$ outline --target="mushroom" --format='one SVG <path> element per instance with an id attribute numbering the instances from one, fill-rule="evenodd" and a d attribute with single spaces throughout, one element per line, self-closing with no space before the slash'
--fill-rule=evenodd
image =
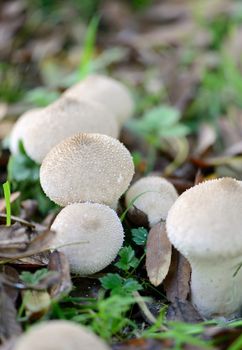
<path id="1" fill-rule="evenodd" d="M 87 349 L 104 350 L 110 350 L 109 346 L 105 344 L 102 340 L 88 329 L 87 328 L 69 321 L 59 320 L 54 321 L 46 321 L 42 323 L 36 325 L 30 328 L 27 332 L 20 336 L 12 350 L 15 350 L 62 350 L 83 350 Z"/>
<path id="2" fill-rule="evenodd" d="M 149 225 L 152 227 L 162 220 L 162 221 L 166 220 L 167 214 L 170 208 L 175 201 L 177 199 L 178 195 L 175 188 L 170 182 L 163 178 L 156 176 L 149 176 L 142 178 L 130 186 L 125 196 L 126 207 L 129 207 L 134 200 L 134 202 L 129 210 L 131 215 L 136 212 L 134 211 L 137 209 L 146 215 L 148 219 Z"/>
<path id="3" fill-rule="evenodd" d="M 87 275 L 92 274 L 101 270 L 110 264 L 116 257 L 123 243 L 124 233 L 122 225 L 119 218 L 114 210 L 105 205 L 94 203 L 89 203 L 75 203 L 67 206 L 58 214 L 52 225 L 51 230 L 55 231 L 56 235 L 54 239 L 51 243 L 51 249 L 57 249 L 64 253 L 69 261 L 71 272 L 80 275 Z"/>
<path id="4" fill-rule="evenodd" d="M 19 117 L 12 130 L 10 137 L 10 149 L 12 154 L 14 154 L 18 153 L 19 149 L 19 142 L 26 138 L 25 137 L 25 132 L 27 129 L 29 125 L 34 124 L 34 122 L 38 119 L 40 111 L 44 110 L 41 108 L 36 108 L 30 110 L 26 112 L 21 116 Z"/>
<path id="5" fill-rule="evenodd" d="M 87 201 L 106 204 L 110 206 L 115 205 L 120 197 L 127 189 L 134 173 L 134 167 L 131 155 L 124 145 L 114 138 L 100 134 L 86 134 L 84 133 L 68 138 L 57 145 L 50 151 L 44 160 L 40 169 L 40 180 L 43 190 L 50 199 L 61 206 L 65 206 L 71 203 Z"/>
<path id="6" fill-rule="evenodd" d="M 172 244 L 187 258 L 191 265 L 192 270 L 191 283 L 191 298 L 194 305 L 205 318 L 224 316 L 222 317 L 231 318 L 238 314 L 242 306 L 242 295 L 241 291 L 242 279 L 242 269 L 237 269 L 242 261 L 242 218 L 241 214 L 242 206 L 242 189 L 241 182 L 231 178 L 223 178 L 204 182 L 193 187 L 182 194 L 170 209 L 167 219 L 167 234 Z"/>
<path id="7" fill-rule="evenodd" d="M 104 76 L 100 75 L 91 75 L 84 80 L 68 89 L 64 94 L 64 96 L 68 96 L 79 100 L 88 99 L 98 102 L 102 104 L 111 111 L 116 118 L 121 127 L 127 119 L 131 117 L 134 111 L 134 103 L 130 93 L 124 85 L 118 81 L 109 77 Z"/>
<path id="8" fill-rule="evenodd" d="M 25 130 L 23 134 L 23 141 L 26 152 L 32 159 L 40 164 L 51 148 L 67 137 L 71 136 L 79 132 L 90 132 L 106 134 L 113 137 L 118 137 L 118 124 L 109 111 L 103 106 L 97 103 L 89 101 L 79 101 L 69 98 L 62 98 L 41 111 L 33 120 L 28 119 L 28 126 L 25 122 Z"/>

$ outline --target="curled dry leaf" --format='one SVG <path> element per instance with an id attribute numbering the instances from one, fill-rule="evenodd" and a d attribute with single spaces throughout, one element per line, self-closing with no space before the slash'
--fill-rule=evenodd
<path id="1" fill-rule="evenodd" d="M 154 226 L 150 231 L 148 237 L 147 243 L 146 262 L 146 267 L 148 276 L 151 283 L 155 286 L 157 286 L 162 283 L 168 272 L 171 260 L 171 244 L 167 237 L 165 223 L 161 222 Z"/>
<path id="2" fill-rule="evenodd" d="M 166 316 L 167 320 L 172 321 L 179 321 L 189 323 L 196 323 L 201 322 L 204 320 L 203 319 L 196 309 L 194 307 L 191 302 L 187 301 L 181 301 L 177 299 L 173 303 L 169 305 L 168 310 Z"/>
<path id="3" fill-rule="evenodd" d="M 165 289 L 167 298 L 170 302 L 174 303 L 178 300 L 181 301 L 185 301 L 189 294 L 190 290 L 190 286 L 189 281 L 190 283 L 191 270 L 189 262 L 173 247 L 172 255 L 171 264 L 168 274 L 165 279 L 163 284 Z"/>
<path id="4" fill-rule="evenodd" d="M 66 294 L 71 290 L 72 286 L 70 272 L 69 264 L 65 254 L 57 251 L 54 251 L 51 255 L 48 267 L 50 271 L 55 271 L 59 273 L 59 278 L 56 284 L 52 285 L 52 286 L 49 291 L 52 298 L 58 298 L 64 294 Z"/>
<path id="5" fill-rule="evenodd" d="M 3 287 L 2 283 L 0 283 L 0 340 L 3 342 L 8 339 L 14 336 L 18 336 L 21 332 L 21 328 L 19 324 L 16 319 L 17 317 L 17 312 L 15 308 L 13 300 L 7 295 Z"/>
<path id="6" fill-rule="evenodd" d="M 25 227 L 21 226 L 19 223 L 15 223 L 15 224 L 9 227 L 4 226 L 0 226 L 0 255 L 1 259 L 18 259 L 32 255 L 40 252 L 46 249 L 48 245 L 53 238 L 55 233 L 52 231 L 45 229 L 43 229 L 37 232 L 36 230 L 29 230 Z"/>

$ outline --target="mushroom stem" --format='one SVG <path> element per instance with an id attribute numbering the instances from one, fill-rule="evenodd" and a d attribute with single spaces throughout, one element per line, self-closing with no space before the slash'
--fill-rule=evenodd
<path id="1" fill-rule="evenodd" d="M 242 269 L 238 269 L 238 267 L 241 262 L 241 256 L 228 259 L 217 259 L 206 261 L 190 261 L 192 266 L 191 287 L 191 297 L 194 305 L 205 318 L 224 317 L 231 319 L 237 316 L 241 310 L 238 307 L 239 304 L 242 308 L 242 295 L 241 291 L 242 281 Z"/>

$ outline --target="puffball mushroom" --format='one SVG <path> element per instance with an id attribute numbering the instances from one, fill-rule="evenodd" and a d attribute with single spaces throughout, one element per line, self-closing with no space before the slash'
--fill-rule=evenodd
<path id="1" fill-rule="evenodd" d="M 51 149 L 54 146 L 66 138 L 80 132 L 90 132 L 106 134 L 116 138 L 119 132 L 117 123 L 110 111 L 100 104 L 90 101 L 79 101 L 69 98 L 62 98 L 41 111 L 31 123 L 30 119 L 28 125 L 25 124 L 25 131 L 23 135 L 23 143 L 26 151 L 30 158 L 31 158 L 38 163 L 41 163 L 46 155 Z"/>
<path id="2" fill-rule="evenodd" d="M 128 89 L 120 82 L 112 78 L 100 75 L 90 75 L 85 79 L 68 89 L 64 94 L 64 96 L 68 96 L 80 100 L 86 99 L 96 101 L 102 104 L 111 111 L 113 115 L 117 118 L 119 125 L 123 125 L 126 120 L 131 117 L 134 111 L 134 103 L 130 93 Z"/>
<path id="3" fill-rule="evenodd" d="M 40 180 L 43 190 L 50 199 L 61 206 L 65 206 L 71 203 L 91 201 L 90 202 L 102 203 L 111 206 L 115 205 L 120 197 L 127 189 L 134 173 L 134 167 L 131 155 L 124 145 L 114 138 L 100 134 L 78 134 L 68 138 L 54 147 L 48 154 L 44 160 L 40 169 Z"/>
<path id="4" fill-rule="evenodd" d="M 119 218 L 114 210 L 105 205 L 93 203 L 74 203 L 64 208 L 57 216 L 52 225 L 51 230 L 55 231 L 56 235 L 54 239 L 51 243 L 51 248 L 55 248 L 64 253 L 69 261 L 71 272 L 80 275 L 87 275 L 92 274 L 101 270 L 110 264 L 116 257 L 122 245 L 124 237 L 124 233 L 122 225 Z"/>
<path id="5" fill-rule="evenodd" d="M 102 350 L 110 350 L 109 346 L 104 343 L 101 339 L 85 327 L 76 324 L 70 321 L 57 320 L 55 321 L 46 321 L 42 323 L 36 325 L 32 327 L 18 339 L 13 349 L 14 350 L 75 350 L 85 350 L 89 349 Z"/>
<path id="6" fill-rule="evenodd" d="M 235 272 L 242 261 L 242 189 L 241 182 L 231 178 L 222 178 L 204 182 L 193 187 L 182 194 L 170 209 L 167 219 L 167 231 L 168 237 L 173 245 L 187 258 L 191 265 L 192 270 L 191 283 L 191 296 L 193 304 L 200 312 L 206 318 L 222 316 L 227 318 L 231 318 L 238 314 L 242 306 L 242 295 L 241 291 L 242 281 L 242 268 Z"/>
<path id="7" fill-rule="evenodd" d="M 162 220 L 166 220 L 167 215 L 170 208 L 178 197 L 177 192 L 175 188 L 170 182 L 163 178 L 156 176 L 149 176 L 142 178 L 130 186 L 125 196 L 125 201 L 127 208 L 134 199 L 135 200 L 130 210 L 131 215 L 136 208 L 146 214 L 151 227 L 155 225 Z"/>
<path id="8" fill-rule="evenodd" d="M 29 125 L 33 124 L 38 119 L 40 111 L 44 110 L 41 108 L 36 108 L 30 110 L 26 112 L 21 116 L 19 117 L 12 130 L 10 137 L 10 149 L 12 154 L 14 154 L 18 153 L 19 149 L 19 142 L 24 140 L 25 138 L 25 133 Z"/>

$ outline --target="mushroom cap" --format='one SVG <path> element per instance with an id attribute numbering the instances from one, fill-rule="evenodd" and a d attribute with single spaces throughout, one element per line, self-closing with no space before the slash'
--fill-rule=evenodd
<path id="1" fill-rule="evenodd" d="M 221 178 L 219 179 L 206 181 L 195 186 L 184 192 L 177 200 L 171 208 L 168 214 L 167 221 L 167 233 L 170 240 L 175 247 L 185 256 L 190 260 L 198 257 L 202 259 L 217 258 L 221 257 L 226 258 L 235 256 L 241 254 L 242 248 L 242 189 L 241 182 L 231 178 Z"/>
<path id="2" fill-rule="evenodd" d="M 119 125 L 122 125 L 127 119 L 131 117 L 134 111 L 134 102 L 130 93 L 126 86 L 120 82 L 112 78 L 100 75 L 90 75 L 84 80 L 65 91 L 64 96 L 68 96 L 79 100 L 88 99 L 99 102 L 109 109 L 117 119 Z"/>
<path id="3" fill-rule="evenodd" d="M 167 215 L 170 208 L 178 197 L 177 192 L 175 188 L 170 182 L 163 178 L 156 176 L 149 176 L 142 178 L 130 186 L 125 196 L 125 200 L 127 208 L 132 200 L 139 196 L 135 201 L 131 209 L 135 207 L 147 215 L 150 226 L 153 226 L 162 220 L 166 220 Z"/>
<path id="4" fill-rule="evenodd" d="M 86 350 L 84 349 L 106 350 L 110 349 L 102 340 L 88 329 L 84 327 L 69 321 L 58 320 L 56 321 L 46 321 L 40 324 L 36 325 L 32 327 L 18 339 L 13 349 L 14 350 L 67 350 Z"/>
<path id="5" fill-rule="evenodd" d="M 78 134 L 65 140 L 53 148 L 48 154 L 44 160 L 40 169 L 40 180 L 42 188 L 48 197 L 59 205 L 64 206 L 71 203 L 88 201 L 110 205 L 110 206 L 117 202 L 120 197 L 128 187 L 134 173 L 134 167 L 131 155 L 124 145 L 117 140 L 108 136 L 100 134 Z"/>
<path id="6" fill-rule="evenodd" d="M 101 204 L 87 203 L 75 203 L 66 207 L 59 213 L 51 227 L 56 233 L 55 239 L 51 242 L 51 248 L 56 248 L 65 254 L 69 260 L 71 272 L 80 275 L 85 275 L 92 274 L 101 270 L 110 264 L 116 257 L 123 243 L 124 233 L 120 220 L 115 211 L 107 206 Z M 77 242 L 77 244 L 70 245 L 68 244 Z M 59 248 L 58 247 L 66 244 L 66 246 Z"/>
<path id="7" fill-rule="evenodd" d="M 34 160 L 39 163 L 41 163 L 46 155 L 51 149 L 54 146 L 66 138 L 79 132 L 94 133 L 102 133 L 114 137 L 118 137 L 118 125 L 115 119 L 112 115 L 110 111 L 100 104 L 90 101 L 80 101 L 69 98 L 62 98 L 44 109 L 32 122 L 30 121 L 29 125 L 25 125 L 24 139 L 23 140 L 27 154 Z"/>
<path id="8" fill-rule="evenodd" d="M 14 126 L 10 135 L 10 149 L 12 154 L 14 154 L 18 153 L 19 149 L 19 142 L 24 140 L 25 138 L 25 131 L 27 130 L 28 126 L 32 124 L 38 119 L 40 111 L 44 110 L 42 109 L 44 108 L 36 108 L 30 110 L 26 112 L 18 118 L 18 119 Z"/>

